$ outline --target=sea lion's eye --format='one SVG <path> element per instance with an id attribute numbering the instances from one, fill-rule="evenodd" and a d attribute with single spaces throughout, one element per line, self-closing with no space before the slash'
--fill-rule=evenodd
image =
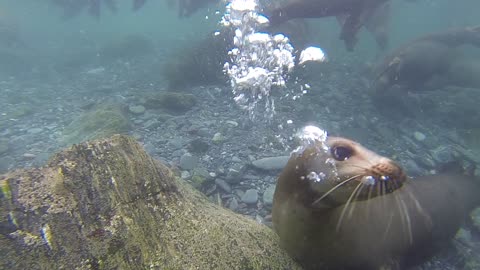
<path id="1" fill-rule="evenodd" d="M 344 161 L 351 157 L 353 153 L 353 151 L 351 148 L 340 146 L 335 147 L 331 148 L 331 153 L 334 159 L 338 161 Z"/>

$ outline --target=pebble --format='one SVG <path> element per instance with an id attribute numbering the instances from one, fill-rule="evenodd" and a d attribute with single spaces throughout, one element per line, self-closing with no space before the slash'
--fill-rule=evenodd
<path id="1" fill-rule="evenodd" d="M 426 135 L 423 134 L 423 133 L 416 131 L 415 130 L 414 135 L 415 139 L 418 141 L 424 141 L 426 139 Z"/>
<path id="2" fill-rule="evenodd" d="M 33 134 L 38 134 L 42 132 L 44 130 L 41 128 L 31 128 L 27 130 L 28 133 Z"/>
<path id="3" fill-rule="evenodd" d="M 191 175 L 189 171 L 182 171 L 181 174 L 181 178 L 185 180 L 190 179 L 191 177 Z"/>
<path id="4" fill-rule="evenodd" d="M 242 161 L 239 157 L 235 156 L 233 157 L 232 158 L 232 162 L 239 163 L 243 162 Z"/>
<path id="5" fill-rule="evenodd" d="M 239 204 L 237 199 L 234 197 L 229 201 L 228 206 L 228 208 L 232 210 L 233 211 L 237 211 L 238 207 L 239 209 Z"/>
<path id="6" fill-rule="evenodd" d="M 167 143 L 169 147 L 175 149 L 179 149 L 183 147 L 186 143 L 184 139 L 180 138 L 174 138 L 170 140 L 169 139 L 168 143 Z"/>
<path id="7" fill-rule="evenodd" d="M 138 114 L 137 115 L 145 113 L 145 109 L 146 110 L 144 106 L 140 105 L 130 105 L 129 107 L 129 111 L 134 114 Z"/>
<path id="8" fill-rule="evenodd" d="M 264 192 L 263 195 L 263 201 L 266 206 L 272 206 L 273 202 L 273 199 L 276 185 L 274 184 L 270 184 Z"/>
<path id="9" fill-rule="evenodd" d="M 255 189 L 250 189 L 246 191 L 241 198 L 242 202 L 243 202 L 247 204 L 256 204 L 258 200 L 258 191 Z"/>
<path id="10" fill-rule="evenodd" d="M 227 123 L 227 124 L 234 127 L 238 127 L 239 123 L 238 125 L 238 122 L 229 120 L 225 122 Z"/>
<path id="11" fill-rule="evenodd" d="M 252 164 L 255 168 L 268 171 L 273 170 L 280 170 L 284 168 L 287 163 L 289 159 L 289 156 L 278 156 L 276 157 L 269 157 L 256 160 L 252 162 Z"/>
<path id="12" fill-rule="evenodd" d="M 240 172 L 240 169 L 236 168 L 229 168 L 227 174 L 226 181 L 231 184 L 235 184 L 240 182 L 242 180 L 242 176 Z"/>
<path id="13" fill-rule="evenodd" d="M 232 190 L 229 184 L 223 180 L 218 178 L 216 179 L 215 180 L 215 184 L 221 189 L 225 192 L 227 193 L 231 193 Z"/>
<path id="14" fill-rule="evenodd" d="M 212 139 L 213 144 L 214 143 L 218 143 L 217 144 L 222 142 L 225 141 L 225 137 L 220 133 L 215 133 Z"/>
<path id="15" fill-rule="evenodd" d="M 197 164 L 198 160 L 198 158 L 194 156 L 189 153 L 184 153 L 180 158 L 180 160 L 179 167 L 183 169 L 184 170 L 190 170 L 194 169 Z"/>
<path id="16" fill-rule="evenodd" d="M 35 159 L 36 157 L 36 155 L 31 153 L 25 153 L 24 155 L 23 153 L 23 158 L 27 160 Z"/>

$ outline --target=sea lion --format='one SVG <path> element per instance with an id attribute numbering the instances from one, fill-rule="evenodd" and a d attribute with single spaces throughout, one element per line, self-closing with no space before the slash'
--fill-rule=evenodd
<path id="1" fill-rule="evenodd" d="M 87 9 L 89 14 L 97 18 L 101 17 L 101 10 L 102 12 L 101 6 L 103 5 L 107 7 L 110 11 L 115 12 L 117 11 L 117 6 L 115 0 L 91 0 L 87 1 L 67 0 L 52 0 L 52 3 L 64 9 L 63 19 L 69 19 L 79 14 L 84 10 Z"/>
<path id="2" fill-rule="evenodd" d="M 179 17 L 189 17 L 193 14 L 198 10 L 202 8 L 204 8 L 213 3 L 217 3 L 220 1 L 216 0 L 178 0 L 179 4 L 178 9 L 178 13 Z"/>
<path id="3" fill-rule="evenodd" d="M 379 37 L 386 34 L 374 31 L 386 29 L 386 26 L 380 25 L 373 25 L 377 23 L 386 24 L 388 16 L 380 13 L 389 11 L 389 5 L 384 4 L 390 0 L 291 0 L 284 4 L 274 7 L 265 9 L 265 13 L 269 20 L 272 26 L 282 23 L 295 18 L 319 18 L 323 17 L 336 16 L 342 28 L 340 37 L 345 43 L 347 50 L 352 51 L 357 41 L 357 34 L 361 27 L 368 25 L 368 29 L 375 35 L 380 47 L 385 46 L 385 36 Z"/>
<path id="4" fill-rule="evenodd" d="M 375 94 L 382 94 L 393 86 L 398 85 L 416 91 L 429 89 L 428 84 L 436 81 L 441 83 L 444 78 L 448 78 L 448 73 L 451 69 L 452 65 L 459 56 L 458 52 L 453 49 L 457 47 L 468 44 L 476 47 L 480 47 L 480 25 L 473 27 L 468 27 L 452 29 L 420 37 L 398 48 L 385 57 L 375 68 L 374 72 L 375 76 L 373 88 Z"/>
<path id="5" fill-rule="evenodd" d="M 476 182 L 470 177 L 459 175 L 432 175 L 412 179 L 405 176 L 402 169 L 391 160 L 375 153 L 348 139 L 329 137 L 326 141 L 327 148 L 317 141 L 294 153 L 279 177 L 274 195 L 272 215 L 274 228 L 280 237 L 282 246 L 307 269 L 377 269 L 384 267 L 403 269 L 407 266 L 421 262 L 448 244 L 473 206 L 480 204 L 480 182 Z M 315 175 L 324 175 L 316 179 Z"/>

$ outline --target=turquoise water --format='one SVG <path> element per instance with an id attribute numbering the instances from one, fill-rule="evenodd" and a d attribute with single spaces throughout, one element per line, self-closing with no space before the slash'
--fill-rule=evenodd
<path id="1" fill-rule="evenodd" d="M 93 16 L 85 9 L 75 16 L 67 16 L 59 5 L 49 0 L 0 0 L 0 173 L 43 166 L 56 153 L 72 145 L 121 133 L 133 136 L 152 157 L 169 166 L 177 176 L 195 187 L 213 202 L 260 223 L 271 225 L 271 194 L 283 163 L 260 169 L 251 164 L 268 156 L 283 161 L 297 145 L 294 135 L 306 125 L 316 125 L 333 135 L 351 138 L 375 152 L 395 160 L 412 176 L 436 173 L 447 164 L 459 161 L 466 171 L 480 177 L 480 108 L 480 35 L 452 49 L 431 39 L 417 47 L 415 40 L 436 33 L 480 25 L 480 3 L 476 0 L 453 1 L 449 0 L 392 0 L 386 30 L 389 41 L 385 51 L 378 47 L 372 34 L 363 27 L 357 33 L 358 41 L 350 52 L 340 37 L 341 28 L 336 17 L 310 18 L 282 25 L 271 32 L 286 34 L 295 48 L 289 51 L 298 59 L 301 50 L 309 46 L 320 47 L 327 60 L 297 65 L 291 70 L 272 60 L 275 46 L 286 46 L 284 42 L 263 47 L 250 41 L 234 42 L 234 30 L 225 28 L 221 22 L 226 3 L 213 1 L 187 17 L 179 17 L 178 4 L 192 5 L 192 1 L 182 0 L 161 1 L 149 0 L 137 11 L 132 11 L 132 1 L 118 1 L 118 12 L 112 12 L 103 5 L 99 17 Z M 445 253 L 423 263 L 420 269 L 474 269 L 480 262 L 475 252 L 480 246 L 479 209 Z M 235 92 L 230 74 L 225 74 L 225 64 L 240 65 L 231 52 L 234 47 L 240 49 L 252 49 L 256 54 L 243 59 L 244 70 L 234 76 L 246 75 L 249 68 L 264 68 L 266 81 L 276 75 L 286 85 L 262 84 L 249 96 L 254 87 Z M 3 242 L 17 237 L 24 228 L 16 222 L 14 216 L 0 204 L 0 236 Z M 28 224 L 36 227 L 28 232 L 50 246 L 46 224 Z M 0 202 L 18 194 L 1 185 Z M 0 267 L 15 267 L 0 254 Z M 272 29 L 261 25 L 253 25 L 259 33 Z M 396 65 L 398 59 L 410 59 L 406 65 Z M 260 2 L 274 5 L 290 1 L 265 1 Z M 382 75 L 393 74 L 383 86 Z M 105 227 L 92 233 L 95 237 L 104 233 Z M 401 51 L 413 44 L 414 49 Z M 254 113 L 244 110 L 254 107 Z"/>

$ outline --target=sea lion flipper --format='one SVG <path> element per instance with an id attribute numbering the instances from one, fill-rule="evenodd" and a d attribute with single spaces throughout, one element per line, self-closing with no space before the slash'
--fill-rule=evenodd
<path id="1" fill-rule="evenodd" d="M 343 23 L 340 36 L 340 39 L 344 41 L 348 51 L 353 51 L 354 47 L 358 41 L 357 34 L 360 29 L 364 24 L 367 19 L 368 15 L 368 10 L 362 9 L 354 9 L 351 13 L 347 14 L 344 18 L 337 16 L 337 19 L 344 20 Z"/>
<path id="2" fill-rule="evenodd" d="M 371 9 L 365 23 L 366 28 L 374 37 L 379 48 L 385 50 L 388 45 L 388 30 L 390 19 L 390 2 L 386 2 Z"/>

